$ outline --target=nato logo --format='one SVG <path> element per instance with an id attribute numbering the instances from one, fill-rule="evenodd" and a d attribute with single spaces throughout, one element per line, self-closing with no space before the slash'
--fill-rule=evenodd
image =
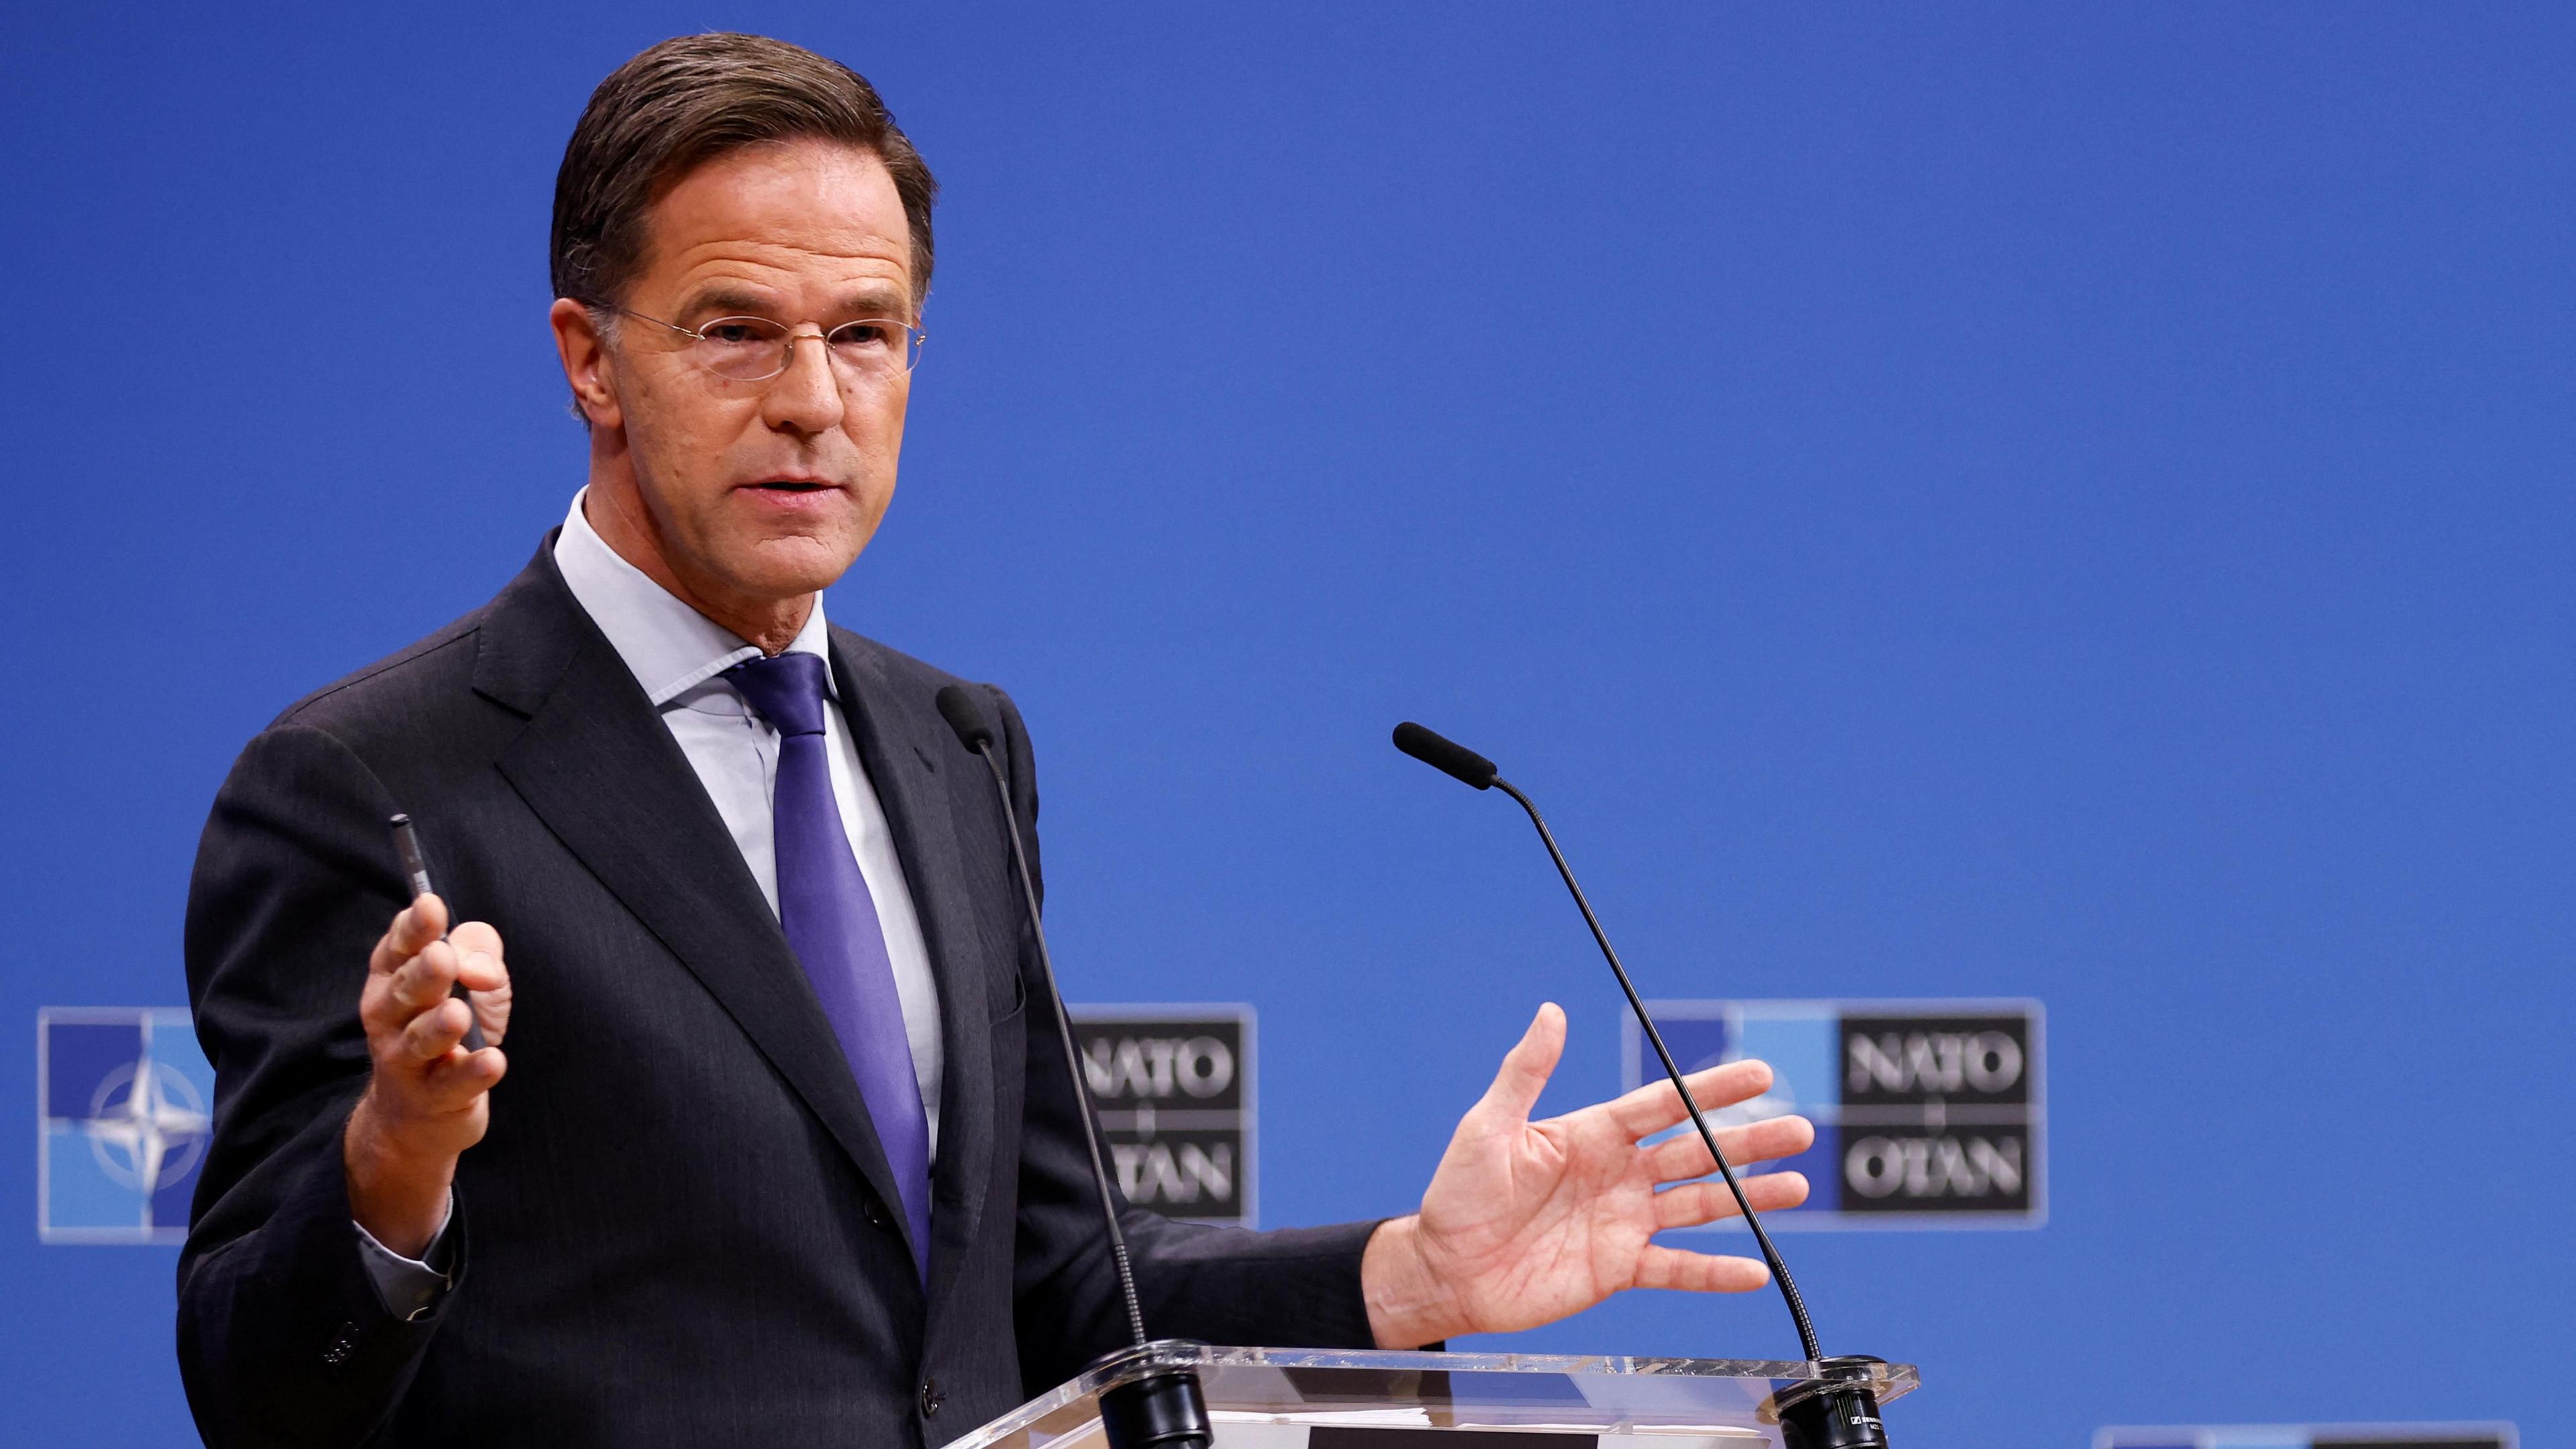
<path id="1" fill-rule="evenodd" d="M 2043 1012 L 2035 1000 L 1960 1001 L 1717 1001 L 1653 1003 L 1666 1044 L 1685 1073 L 1744 1057 L 1762 1059 L 1774 1069 L 1774 1085 L 1763 1097 L 1713 1116 L 1722 1124 L 1796 1112 L 1816 1123 L 1818 1139 L 1808 1151 L 1760 1170 L 1799 1170 L 1810 1183 L 1810 1197 L 1800 1208 L 1765 1214 L 1765 1223 L 1818 1228 L 2033 1228 L 2045 1222 Z M 1623 1081 L 1629 1088 L 1662 1074 L 1632 1021 L 1624 1024 Z M 1741 1228 L 1733 1217 L 1711 1227 Z"/>
<path id="2" fill-rule="evenodd" d="M 2094 1437 L 2095 1449 L 2516 1449 L 2518 1438 L 2513 1424 L 2400 1424 L 2136 1427 L 2116 1427 L 2099 1430 Z"/>
<path id="3" fill-rule="evenodd" d="M 214 1074 L 198 1045 L 187 1010 L 176 1008 L 45 1008 L 38 1012 L 39 1116 L 39 1237 L 47 1243 L 178 1244 L 185 1238 L 191 1200 L 210 1133 Z"/>
<path id="4" fill-rule="evenodd" d="M 1174 1219 L 1247 1227 L 1257 1223 L 1255 1053 L 1255 1016 L 1249 1005 L 1088 1005 L 1069 1008 L 1088 1088 L 1093 1097 L 1110 1167 L 1128 1201 Z"/>

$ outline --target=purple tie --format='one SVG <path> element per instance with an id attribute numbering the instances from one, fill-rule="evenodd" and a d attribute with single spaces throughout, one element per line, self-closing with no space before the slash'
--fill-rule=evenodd
<path id="1" fill-rule="evenodd" d="M 724 675 L 782 736 L 773 803 L 777 893 L 782 926 L 855 1075 L 897 1186 L 918 1269 L 926 1281 L 930 1214 L 928 1129 L 890 959 L 871 893 L 855 859 L 831 785 L 824 721 L 826 660 L 814 654 L 793 652 L 734 665 Z"/>

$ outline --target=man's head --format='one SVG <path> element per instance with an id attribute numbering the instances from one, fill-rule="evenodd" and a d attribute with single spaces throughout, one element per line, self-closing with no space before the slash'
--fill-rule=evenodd
<path id="1" fill-rule="evenodd" d="M 558 176 L 553 234 L 554 328 L 576 405 L 592 431 L 590 521 L 617 550 L 685 600 L 754 641 L 777 648 L 804 618 L 804 599 L 839 576 L 873 535 L 894 488 L 910 374 L 853 361 L 863 349 L 826 346 L 822 335 L 865 320 L 917 323 L 931 272 L 933 178 L 867 82 L 839 64 L 774 39 L 711 34 L 667 41 L 640 54 L 601 83 L 576 127 Z M 757 318 L 792 331 L 778 376 L 748 382 L 709 370 L 708 345 L 687 335 L 729 317 Z M 900 331 L 855 329 L 839 337 L 885 339 L 902 348 Z"/>

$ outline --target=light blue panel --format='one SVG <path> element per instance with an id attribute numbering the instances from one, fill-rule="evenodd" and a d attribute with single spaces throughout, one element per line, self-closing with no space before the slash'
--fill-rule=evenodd
<path id="1" fill-rule="evenodd" d="M 1781 1017 L 1746 1016 L 1742 1021 L 1740 1037 L 1731 1055 L 1760 1059 L 1774 1068 L 1775 1080 L 1771 1095 L 1804 1110 L 1839 1104 L 1840 1092 L 1838 1017 L 1821 1013 L 1813 1016 Z"/>
<path id="2" fill-rule="evenodd" d="M 113 1181 L 100 1167 L 88 1138 L 75 1128 L 48 1125 L 45 1143 L 48 1173 L 47 1227 L 51 1229 L 123 1229 L 139 1233 L 144 1230 L 144 1200 L 132 1189 Z"/>
<path id="3" fill-rule="evenodd" d="M 183 1010 L 157 1009 L 148 1014 L 150 1033 L 150 1052 L 153 1059 L 176 1070 L 198 1090 L 201 1100 L 210 1107 L 214 1100 L 214 1072 L 195 1036 L 189 1013 Z"/>

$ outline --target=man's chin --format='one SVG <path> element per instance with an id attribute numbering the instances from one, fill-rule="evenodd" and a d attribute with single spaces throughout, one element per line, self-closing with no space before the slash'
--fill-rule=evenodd
<path id="1" fill-rule="evenodd" d="M 746 593 L 781 601 L 802 597 L 825 589 L 838 580 L 854 562 L 866 542 L 865 536 L 840 537 L 838 529 L 824 535 L 794 534 L 763 539 L 740 550 L 726 570 Z"/>

